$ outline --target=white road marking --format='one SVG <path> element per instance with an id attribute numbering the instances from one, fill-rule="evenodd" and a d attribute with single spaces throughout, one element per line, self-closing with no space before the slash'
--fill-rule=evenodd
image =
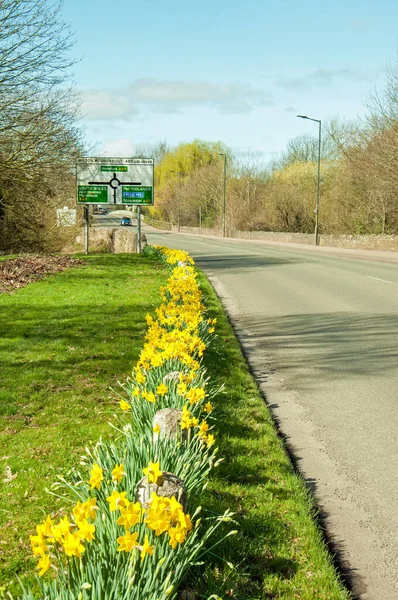
<path id="1" fill-rule="evenodd" d="M 370 276 L 366 276 L 368 277 L 375 280 L 381 281 L 386 283 L 393 284 L 393 282 L 379 278 Z"/>

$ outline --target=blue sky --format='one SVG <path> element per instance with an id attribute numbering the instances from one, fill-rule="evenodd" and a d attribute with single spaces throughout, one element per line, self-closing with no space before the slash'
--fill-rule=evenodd
<path id="1" fill-rule="evenodd" d="M 76 86 L 82 98 L 87 141 L 96 145 L 95 155 L 132 156 L 136 146 L 166 140 L 172 145 L 197 138 L 225 142 L 235 153 L 254 152 L 268 160 L 284 148 L 289 138 L 306 133 L 317 135 L 316 124 L 296 118 L 297 113 L 324 120 L 337 116 L 349 119 L 364 114 L 367 95 L 374 87 L 383 88 L 385 67 L 398 64 L 398 3 L 394 0 L 365 1 L 293 0 L 203 0 L 196 2 L 177 0 L 64 0 L 63 17 L 74 28 L 76 44 L 73 53 L 82 59 L 74 68 Z"/>

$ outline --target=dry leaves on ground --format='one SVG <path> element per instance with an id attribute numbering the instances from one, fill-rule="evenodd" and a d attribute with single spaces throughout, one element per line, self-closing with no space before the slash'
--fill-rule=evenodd
<path id="1" fill-rule="evenodd" d="M 32 255 L 30 256 L 23 256 L 0 262 L 0 293 L 9 293 L 27 285 L 32 282 L 37 280 L 42 279 L 48 275 L 62 271 L 67 268 L 76 266 L 82 264 L 82 260 L 61 256 L 40 256 Z"/>

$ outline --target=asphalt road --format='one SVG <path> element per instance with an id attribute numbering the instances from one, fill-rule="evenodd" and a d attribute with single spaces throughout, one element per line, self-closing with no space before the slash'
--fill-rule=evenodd
<path id="1" fill-rule="evenodd" d="M 97 214 L 93 214 L 92 218 L 93 220 L 92 226 L 97 227 L 113 227 L 111 228 L 120 227 L 127 227 L 125 226 L 121 226 L 120 223 L 122 217 L 128 217 L 132 219 L 133 227 L 137 228 L 137 221 L 134 214 L 130 211 L 124 210 L 118 210 L 116 211 L 110 211 L 105 215 Z"/>
<path id="2" fill-rule="evenodd" d="M 160 234 L 146 231 L 148 242 L 186 249 L 210 278 L 232 320 L 259 383 L 302 473 L 315 495 L 323 513 L 327 529 L 345 567 L 350 570 L 355 593 L 363 600 L 398 600 L 398 459 L 398 264 L 326 254 L 315 248 L 286 248 L 226 240 L 206 239 L 178 234 Z"/>

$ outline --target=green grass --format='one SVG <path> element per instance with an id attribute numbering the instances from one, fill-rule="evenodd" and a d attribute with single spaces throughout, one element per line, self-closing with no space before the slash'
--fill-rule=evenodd
<path id="1" fill-rule="evenodd" d="M 146 329 L 145 314 L 159 304 L 159 286 L 165 282 L 168 274 L 158 262 L 130 255 L 102 255 L 84 257 L 85 264 L 32 284 L 11 295 L 0 296 L 1 363 L 0 404 L 0 585 L 15 581 L 16 574 L 31 582 L 35 564 L 31 557 L 28 535 L 44 515 L 62 507 L 44 491 L 63 472 L 77 462 L 85 446 L 103 436 L 109 438 L 112 432 L 108 424 L 117 405 L 110 389 L 129 374 L 142 346 Z M 204 506 L 217 514 L 229 507 L 236 511 L 239 533 L 218 550 L 235 568 L 214 557 L 214 563 L 200 572 L 195 586 L 204 599 L 214 592 L 225 599 L 349 600 L 349 594 L 340 583 L 315 522 L 313 502 L 302 481 L 291 465 L 267 408 L 250 374 L 233 331 L 211 286 L 202 276 L 201 281 L 211 317 L 217 317 L 218 341 L 205 355 L 206 367 L 214 381 L 225 384 L 225 391 L 215 401 L 220 455 L 226 459 L 215 473 L 204 499 Z M 10 484 L 2 482 L 6 464 L 18 475 Z"/>
<path id="2" fill-rule="evenodd" d="M 29 535 L 44 515 L 61 507 L 55 498 L 45 492 L 58 475 L 77 463 L 86 446 L 103 435 L 110 438 L 112 429 L 107 424 L 118 405 L 109 387 L 118 388 L 118 382 L 126 379 L 139 355 L 146 329 L 145 314 L 160 304 L 159 287 L 167 280 L 167 272 L 158 262 L 133 255 L 94 255 L 83 258 L 85 264 L 31 284 L 10 295 L 0 295 L 0 355 L 1 369 L 0 392 L 0 585 L 15 581 L 17 575 L 30 580 L 36 562 L 31 558 Z M 6 464 L 17 477 L 9 483 L 3 482 Z"/>
<path id="3" fill-rule="evenodd" d="M 216 295 L 206 279 L 202 276 L 201 283 L 211 317 L 218 317 L 216 331 L 218 338 L 213 348 L 205 352 L 205 363 L 212 380 L 225 384 L 225 390 L 215 401 L 220 454 L 225 460 L 215 473 L 204 501 L 208 507 L 218 513 L 228 507 L 236 512 L 239 534 L 228 539 L 228 544 L 217 551 L 235 566 L 231 569 L 220 561 L 206 571 L 199 587 L 204 599 L 214 592 L 223 598 L 234 597 L 241 599 L 346 600 L 351 596 L 339 580 L 316 522 L 314 503 L 302 479 L 294 470 L 275 427 L 269 411 L 250 373 L 232 328 Z"/>

